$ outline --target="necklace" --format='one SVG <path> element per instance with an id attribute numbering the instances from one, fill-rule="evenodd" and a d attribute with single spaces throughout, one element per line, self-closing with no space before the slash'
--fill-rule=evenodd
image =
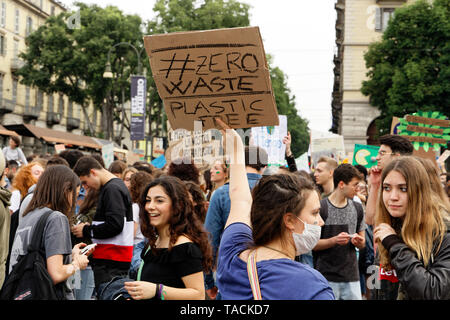
<path id="1" fill-rule="evenodd" d="M 263 246 L 265 245 L 261 246 L 271 250 L 276 251 L 284 255 L 285 256 L 289 257 L 290 260 L 290 256 L 284 252 L 280 250 L 267 246 Z"/>

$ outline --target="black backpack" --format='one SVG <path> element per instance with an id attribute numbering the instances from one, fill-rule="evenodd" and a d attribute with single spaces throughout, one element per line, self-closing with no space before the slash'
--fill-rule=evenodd
<path id="1" fill-rule="evenodd" d="M 45 254 L 42 249 L 42 242 L 44 229 L 48 218 L 53 211 L 49 209 L 48 211 L 44 212 L 35 226 L 32 239 L 27 249 L 27 254 L 20 256 L 18 261 L 5 281 L 0 292 L 0 300 L 60 300 L 64 298 L 64 282 L 54 285 L 52 280 L 47 270 Z"/>
<path id="2" fill-rule="evenodd" d="M 17 228 L 18 228 L 19 220 L 20 208 L 21 210 L 23 200 L 31 194 L 33 194 L 33 191 L 31 191 L 26 194 L 26 195 L 20 202 L 19 208 L 11 215 L 10 225 L 9 246 L 9 248 L 6 262 L 5 269 L 6 274 L 5 275 L 5 279 L 7 278 L 8 274 L 10 261 L 11 251 Z"/>

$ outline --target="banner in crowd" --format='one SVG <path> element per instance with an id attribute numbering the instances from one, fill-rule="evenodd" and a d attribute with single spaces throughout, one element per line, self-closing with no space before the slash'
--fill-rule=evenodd
<path id="1" fill-rule="evenodd" d="M 194 131 L 194 120 L 201 121 L 204 130 L 217 127 L 214 118 L 220 118 L 232 128 L 245 128 L 278 125 L 278 115 L 262 40 L 258 26 L 239 28 L 184 32 L 144 36 L 144 42 L 159 95 L 163 101 L 168 119 L 173 129 L 183 128 L 189 131 Z"/>
<path id="2" fill-rule="evenodd" d="M 415 150 L 419 150 L 419 148 L 423 148 L 426 153 L 432 148 L 438 152 L 442 146 L 446 146 L 448 141 L 450 141 L 450 120 L 444 115 L 439 112 L 426 112 L 420 111 L 410 115 L 406 115 L 403 119 L 399 119 L 400 124 L 397 128 L 399 134 L 408 138 L 412 143 Z"/>
<path id="3" fill-rule="evenodd" d="M 131 121 L 130 126 L 131 140 L 145 140 L 145 124 L 146 102 L 146 98 L 147 84 L 145 76 L 131 76 Z"/>
<path id="4" fill-rule="evenodd" d="M 310 137 L 311 135 L 311 140 L 308 153 L 311 155 L 311 167 L 314 168 L 317 164 L 318 159 L 323 156 L 329 157 L 335 159 L 338 163 L 345 158 L 345 151 L 344 138 L 343 136 L 327 132 L 327 133 L 311 130 Z"/>
<path id="5" fill-rule="evenodd" d="M 109 143 L 102 146 L 102 156 L 105 166 L 106 169 L 108 169 L 111 164 L 114 160 L 114 145 L 113 143 Z"/>
<path id="6" fill-rule="evenodd" d="M 268 165 L 274 165 L 279 166 L 284 165 L 285 161 L 285 154 L 286 146 L 283 142 L 283 138 L 287 135 L 287 116 L 283 115 L 279 115 L 279 125 L 275 126 L 253 127 L 251 130 L 251 136 L 252 144 L 259 147 L 263 148 L 267 151 L 268 155 Z"/>
<path id="7" fill-rule="evenodd" d="M 376 159 L 380 147 L 378 146 L 367 145 L 355 144 L 353 155 L 353 160 L 352 165 L 361 165 L 368 169 L 372 167 L 377 165 L 377 161 Z"/>

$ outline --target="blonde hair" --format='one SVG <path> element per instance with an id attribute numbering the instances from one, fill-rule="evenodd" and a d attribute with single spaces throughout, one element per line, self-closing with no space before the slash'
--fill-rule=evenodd
<path id="1" fill-rule="evenodd" d="M 323 156 L 318 159 L 317 164 L 318 164 L 322 162 L 326 163 L 327 167 L 329 170 L 333 170 L 337 168 L 338 166 L 338 162 L 334 159 L 330 157 Z"/>
<path id="2" fill-rule="evenodd" d="M 419 157 L 414 157 L 422 164 L 426 171 L 430 180 L 432 192 L 438 196 L 441 202 L 441 206 L 445 211 L 450 212 L 450 202 L 448 197 L 441 183 L 439 176 L 439 171 L 436 162 L 430 161 L 432 160 Z"/>
<path id="3" fill-rule="evenodd" d="M 433 254 L 434 242 L 439 241 L 437 249 L 439 249 L 447 230 L 444 220 L 448 214 L 440 205 L 440 201 L 433 193 L 430 180 L 424 167 L 418 160 L 411 156 L 402 156 L 392 161 L 386 166 L 382 172 L 382 185 L 387 175 L 392 171 L 396 171 L 406 179 L 408 200 L 405 215 L 401 218 L 394 218 L 389 213 L 383 201 L 383 189 L 379 192 L 376 216 L 376 225 L 383 223 L 391 225 L 401 237 L 403 241 L 410 249 L 414 251 L 419 259 L 427 266 Z M 379 242 L 380 260 L 380 264 L 387 269 L 391 269 L 390 258 L 386 249 Z M 398 225 L 400 219 L 402 220 L 401 226 Z"/>

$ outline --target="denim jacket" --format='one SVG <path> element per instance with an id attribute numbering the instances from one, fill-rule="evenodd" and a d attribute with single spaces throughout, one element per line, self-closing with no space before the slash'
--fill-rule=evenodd
<path id="1" fill-rule="evenodd" d="M 228 183 L 214 191 L 209 204 L 205 222 L 205 228 L 211 235 L 211 242 L 213 253 L 214 264 L 215 263 L 220 242 L 221 237 L 227 220 L 229 215 L 231 205 L 229 195 L 229 185 Z M 262 177 L 260 174 L 251 173 L 247 173 L 247 176 L 250 189 L 252 189 Z M 205 280 L 207 289 L 214 287 L 214 281 L 212 277 L 212 273 L 206 275 Z"/>

